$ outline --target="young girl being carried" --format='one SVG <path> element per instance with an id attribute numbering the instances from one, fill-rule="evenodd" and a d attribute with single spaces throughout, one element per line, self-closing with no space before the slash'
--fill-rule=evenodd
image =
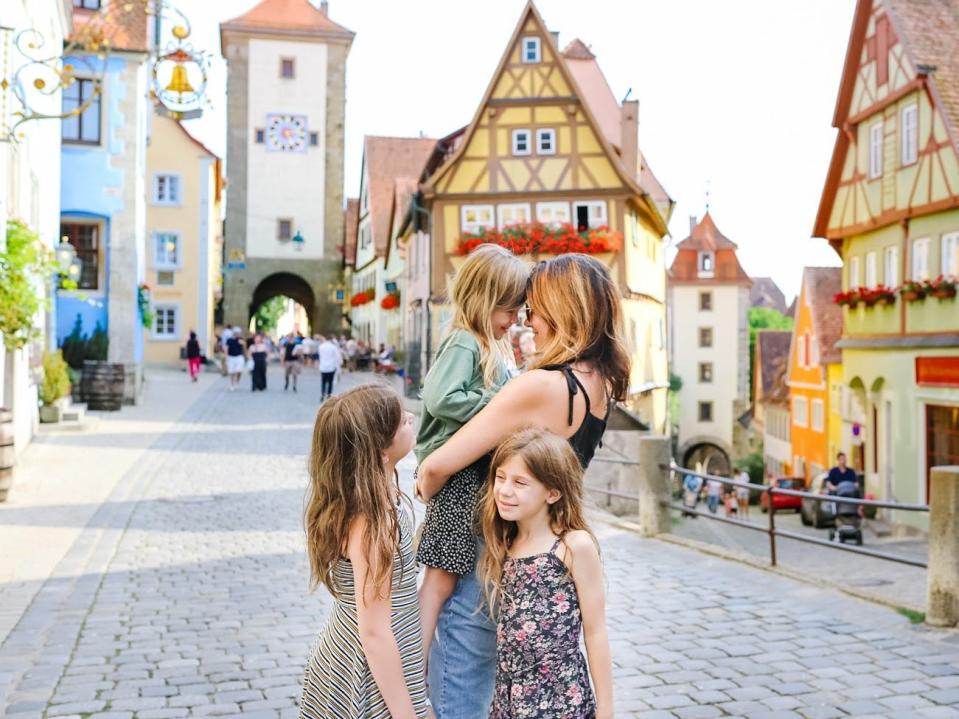
<path id="1" fill-rule="evenodd" d="M 441 344 L 433 365 L 424 382 L 421 422 L 415 453 L 418 461 L 422 462 L 486 405 L 495 393 L 509 378 L 509 370 L 514 365 L 507 332 L 518 320 L 518 312 L 525 299 L 528 269 L 517 257 L 502 247 L 486 243 L 473 250 L 458 272 L 450 291 L 454 314 L 451 333 Z M 488 458 L 483 458 L 454 475 L 429 502 L 416 559 L 426 567 L 420 598 L 424 647 L 428 652 L 440 611 L 455 587 L 457 578 L 473 571 L 476 561 L 476 533 L 474 525 L 479 490 L 485 481 Z"/>
<path id="2" fill-rule="evenodd" d="M 490 719 L 511 719 L 515 717 L 562 717 L 570 719 L 611 718 L 613 714 L 611 657 L 605 621 L 604 579 L 596 540 L 583 517 L 581 489 L 583 469 L 568 441 L 541 429 L 528 429 L 508 439 L 499 446 L 492 459 L 490 483 L 482 507 L 482 525 L 487 548 L 480 571 L 488 589 L 490 606 L 498 608 L 496 682 Z M 589 666 L 579 649 L 581 631 L 585 640 Z"/>
<path id="3" fill-rule="evenodd" d="M 336 599 L 326 627 L 315 643 L 308 661 L 300 704 L 300 719 L 415 718 L 428 717 L 422 645 L 416 596 L 416 570 L 413 556 L 411 516 L 401 506 L 395 466 L 414 445 L 413 415 L 404 411 L 397 393 L 380 385 L 365 385 L 328 399 L 320 408 L 315 423 L 309 467 L 310 481 L 304 517 L 312 587 L 322 583 Z"/>

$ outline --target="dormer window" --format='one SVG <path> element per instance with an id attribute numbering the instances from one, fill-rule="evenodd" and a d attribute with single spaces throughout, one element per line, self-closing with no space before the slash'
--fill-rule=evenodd
<path id="1" fill-rule="evenodd" d="M 698 276 L 702 278 L 710 278 L 714 276 L 715 260 L 714 253 L 710 251 L 701 251 L 698 255 Z"/>
<path id="2" fill-rule="evenodd" d="M 528 64 L 539 63 L 541 58 L 540 38 L 536 37 L 525 37 L 522 41 L 522 62 Z"/>

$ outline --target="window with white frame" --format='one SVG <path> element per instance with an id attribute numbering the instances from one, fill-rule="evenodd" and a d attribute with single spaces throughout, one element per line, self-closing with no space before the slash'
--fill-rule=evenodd
<path id="1" fill-rule="evenodd" d="M 153 204 L 158 205 L 179 205 L 181 201 L 181 194 L 180 179 L 179 175 L 173 174 L 156 174 L 153 178 Z"/>
<path id="2" fill-rule="evenodd" d="M 806 334 L 797 336 L 797 342 L 796 361 L 798 366 L 804 368 L 807 366 L 806 347 Z"/>
<path id="3" fill-rule="evenodd" d="M 824 430 L 824 402 L 820 399 L 813 399 L 811 404 L 812 416 L 812 428 L 814 431 L 821 432 Z"/>
<path id="4" fill-rule="evenodd" d="M 918 281 L 926 280 L 930 278 L 929 263 L 929 256 L 930 238 L 919 238 L 912 241 L 911 266 L 912 279 Z"/>
<path id="5" fill-rule="evenodd" d="M 883 255 L 884 259 L 884 265 L 883 284 L 888 287 L 893 288 L 899 284 L 899 248 L 896 246 L 885 247 Z"/>
<path id="6" fill-rule="evenodd" d="M 792 424 L 799 427 L 808 427 L 808 401 L 806 397 L 801 397 L 797 396 L 792 398 Z"/>
<path id="7" fill-rule="evenodd" d="M 540 38 L 536 37 L 524 37 L 522 40 L 522 59 L 523 63 L 539 63 L 541 59 L 541 47 Z"/>
<path id="8" fill-rule="evenodd" d="M 911 104 L 902 109 L 900 117 L 900 144 L 901 164 L 904 166 L 915 163 L 917 159 L 918 149 L 918 112 L 916 104 Z"/>
<path id="9" fill-rule="evenodd" d="M 483 228 L 493 227 L 495 223 L 494 216 L 494 209 L 493 205 L 464 205 L 461 210 L 461 229 L 463 233 L 476 234 L 482 232 Z"/>
<path id="10" fill-rule="evenodd" d="M 817 338 L 813 336 L 808 337 L 809 359 L 809 365 L 814 367 L 819 365 L 820 360 L 819 345 Z"/>
<path id="11" fill-rule="evenodd" d="M 870 288 L 874 288 L 877 284 L 877 259 L 875 251 L 869 251 L 865 257 L 865 287 Z"/>
<path id="12" fill-rule="evenodd" d="M 587 201 L 583 202 L 577 202 L 573 204 L 575 223 L 578 230 L 584 230 L 599 227 L 607 224 L 607 207 L 605 201 Z"/>
<path id="13" fill-rule="evenodd" d="M 959 276 L 959 232 L 953 232 L 943 236 L 941 246 L 941 274 L 946 277 L 954 277 Z"/>
<path id="14" fill-rule="evenodd" d="M 549 128 L 536 129 L 537 150 L 537 154 L 546 155 L 556 154 L 556 133 L 555 129 Z"/>
<path id="15" fill-rule="evenodd" d="M 567 202 L 541 202 L 536 204 L 536 217 L 537 221 L 549 225 L 570 224 L 570 204 Z"/>
<path id="16" fill-rule="evenodd" d="M 860 265 L 859 256 L 854 256 L 849 259 L 847 274 L 847 286 L 850 290 L 861 286 Z"/>
<path id="17" fill-rule="evenodd" d="M 531 207 L 529 203 L 514 203 L 512 204 L 502 204 L 497 206 L 498 218 L 498 226 L 501 228 L 511 225 L 530 222 L 531 216 Z"/>
<path id="18" fill-rule="evenodd" d="M 154 262 L 156 269 L 177 269 L 180 265 L 180 238 L 178 233 L 168 232 L 155 232 L 153 236 L 154 240 Z"/>
<path id="19" fill-rule="evenodd" d="M 883 139 L 883 123 L 880 121 L 870 126 L 869 131 L 869 171 L 868 175 L 871 180 L 880 177 L 883 169 L 882 165 Z"/>
<path id="20" fill-rule="evenodd" d="M 361 249 L 366 249 L 372 242 L 371 224 L 367 222 L 362 225 L 359 231 L 359 245 Z"/>
<path id="21" fill-rule="evenodd" d="M 512 132 L 512 155 L 531 155 L 531 140 L 530 142 L 531 132 L 529 129 L 514 129 Z"/>
<path id="22" fill-rule="evenodd" d="M 179 339 L 179 306 L 174 304 L 168 305 L 154 305 L 154 314 L 153 339 Z"/>

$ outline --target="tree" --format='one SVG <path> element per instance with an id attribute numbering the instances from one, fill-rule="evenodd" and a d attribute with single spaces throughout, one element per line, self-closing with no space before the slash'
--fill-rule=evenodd
<path id="1" fill-rule="evenodd" d="M 748 312 L 749 334 L 749 356 L 750 368 L 749 377 L 750 397 L 752 397 L 754 371 L 755 345 L 757 332 L 762 329 L 791 330 L 793 326 L 793 319 L 772 308 L 760 307 L 751 307 Z"/>
<path id="2" fill-rule="evenodd" d="M 257 309 L 254 316 L 256 328 L 257 332 L 268 332 L 276 328 L 280 317 L 285 313 L 287 306 L 287 298 L 283 296 L 276 296 L 262 303 Z"/>

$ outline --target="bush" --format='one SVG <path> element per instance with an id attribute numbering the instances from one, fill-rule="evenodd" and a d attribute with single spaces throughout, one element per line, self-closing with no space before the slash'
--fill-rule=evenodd
<path id="1" fill-rule="evenodd" d="M 39 389 L 40 398 L 45 405 L 50 405 L 70 393 L 70 379 L 67 365 L 60 351 L 53 353 L 45 351 L 42 359 L 43 379 Z"/>
<path id="2" fill-rule="evenodd" d="M 98 322 L 96 326 L 93 335 L 88 337 L 82 333 L 82 316 L 78 313 L 73 327 L 70 333 L 62 342 L 61 349 L 67 365 L 75 370 L 82 370 L 84 360 L 101 361 L 106 361 L 108 353 L 109 337 Z"/>
<path id="3" fill-rule="evenodd" d="M 737 469 L 744 470 L 749 474 L 751 483 L 762 484 L 764 479 L 764 460 L 762 454 L 757 451 L 739 460 L 736 464 Z"/>

